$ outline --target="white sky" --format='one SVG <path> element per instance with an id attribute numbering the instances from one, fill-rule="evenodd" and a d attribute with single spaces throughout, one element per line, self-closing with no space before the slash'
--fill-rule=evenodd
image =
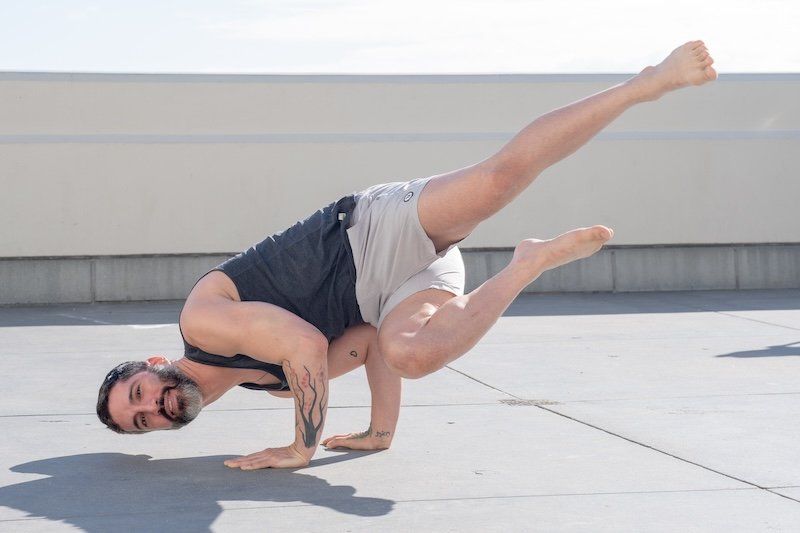
<path id="1" fill-rule="evenodd" d="M 295 73 L 446 73 L 633 72 L 659 60 L 675 46 L 693 38 L 705 40 L 720 72 L 800 72 L 800 0 L 293 0 L 0 0 L 0 71 Z"/>

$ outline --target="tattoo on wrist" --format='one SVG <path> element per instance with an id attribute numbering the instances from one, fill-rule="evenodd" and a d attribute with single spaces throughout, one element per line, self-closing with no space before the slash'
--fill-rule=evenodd
<path id="1" fill-rule="evenodd" d="M 368 438 L 370 435 L 372 431 L 371 424 L 368 429 L 359 433 L 355 434 L 353 438 L 361 439 Z"/>
<path id="2" fill-rule="evenodd" d="M 324 418 L 326 407 L 326 378 L 324 369 L 320 369 L 316 376 L 312 376 L 311 372 L 304 364 L 305 375 L 299 376 L 291 366 L 290 362 L 286 359 L 284 366 L 298 406 L 297 412 L 300 419 L 295 422 L 303 438 L 303 442 L 306 448 L 313 448 L 316 444 L 319 433 L 324 423 Z M 315 413 L 317 414 L 318 422 L 314 423 Z"/>

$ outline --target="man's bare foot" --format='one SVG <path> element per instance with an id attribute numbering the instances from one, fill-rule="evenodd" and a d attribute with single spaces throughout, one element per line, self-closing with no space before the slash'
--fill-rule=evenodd
<path id="1" fill-rule="evenodd" d="M 523 241 L 516 247 L 511 265 L 527 273 L 535 278 L 543 272 L 592 255 L 601 249 L 604 243 L 613 237 L 613 230 L 605 226 L 597 225 L 589 228 L 580 228 L 570 231 L 550 240 L 527 239 Z"/>
<path id="2" fill-rule="evenodd" d="M 637 84 L 642 90 L 644 100 L 655 100 L 667 92 L 673 90 L 691 85 L 701 85 L 717 78 L 717 71 L 711 66 L 714 62 L 703 42 L 698 40 L 688 42 L 678 47 L 665 59 L 655 67 L 649 66 L 644 69 L 635 77 L 629 80 L 632 84 Z"/>

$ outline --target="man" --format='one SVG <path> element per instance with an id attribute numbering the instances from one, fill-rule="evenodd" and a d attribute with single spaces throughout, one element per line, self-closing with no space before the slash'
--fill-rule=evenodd
<path id="1" fill-rule="evenodd" d="M 638 103 L 656 100 L 668 91 L 715 80 L 713 61 L 702 41 L 691 41 L 675 49 L 664 61 L 609 89 L 539 117 L 490 158 L 460 170 L 410 182 L 379 185 L 337 201 L 284 232 L 268 238 L 201 277 L 189 295 L 179 320 L 187 355 L 173 364 L 162 357 L 123 364 L 110 372 L 100 389 L 97 414 L 109 427 L 120 432 L 139 432 L 180 427 L 193 419 L 199 411 L 237 384 L 294 398 L 296 413 L 295 442 L 282 448 L 270 448 L 225 463 L 241 469 L 307 466 L 319 442 L 327 408 L 328 380 L 365 364 L 372 395 L 371 427 L 363 433 L 335 436 L 321 441 L 326 446 L 377 450 L 391 445 L 399 410 L 401 377 L 417 378 L 438 370 L 474 347 L 523 288 L 545 271 L 596 253 L 614 232 L 603 226 L 577 229 L 550 240 L 527 239 L 519 243 L 508 266 L 469 294 L 464 294 L 464 266 L 457 246 L 476 226 L 508 204 L 545 169 L 575 151 L 627 109 Z"/>

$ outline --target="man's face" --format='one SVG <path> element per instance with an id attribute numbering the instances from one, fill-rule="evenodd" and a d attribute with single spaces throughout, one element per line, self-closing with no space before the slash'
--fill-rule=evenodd
<path id="1" fill-rule="evenodd" d="M 161 364 L 149 367 L 126 380 L 116 383 L 110 391 L 108 405 L 112 419 L 126 432 L 142 432 L 165 429 L 177 429 L 187 424 L 194 419 L 202 408 L 202 395 L 196 383 L 171 364 Z"/>

